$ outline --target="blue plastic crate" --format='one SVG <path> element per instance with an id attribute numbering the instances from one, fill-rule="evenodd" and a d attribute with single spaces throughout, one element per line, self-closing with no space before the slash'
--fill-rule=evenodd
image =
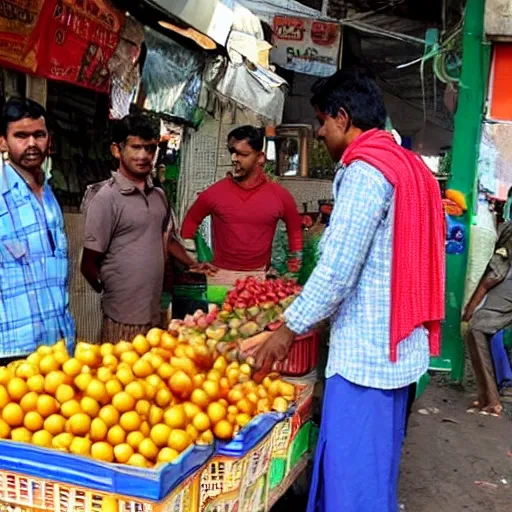
<path id="1" fill-rule="evenodd" d="M 277 424 L 293 413 L 291 411 L 284 414 L 274 412 L 258 415 L 249 423 L 229 442 L 218 442 L 215 454 L 219 455 L 238 458 L 244 456 L 258 445 L 272 430 Z"/>
<path id="2" fill-rule="evenodd" d="M 203 467 L 215 452 L 215 445 L 192 446 L 172 462 L 158 466 L 154 470 L 124 465 L 99 462 L 91 458 L 82 457 L 54 450 L 41 448 L 28 444 L 9 441 L 0 441 L 0 469 L 6 471 L 46 480 L 94 490 L 99 492 L 131 497 L 143 500 L 160 501 L 166 497 L 185 480 Z"/>

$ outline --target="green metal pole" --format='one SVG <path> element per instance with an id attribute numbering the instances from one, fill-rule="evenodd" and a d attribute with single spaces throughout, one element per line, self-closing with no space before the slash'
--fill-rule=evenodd
<path id="1" fill-rule="evenodd" d="M 461 313 L 463 305 L 468 255 L 469 238 L 473 207 L 477 199 L 475 192 L 482 120 L 489 71 L 490 47 L 484 44 L 484 14 L 485 0 L 467 0 L 463 33 L 463 58 L 457 110 L 455 120 L 450 188 L 463 192 L 467 198 L 469 210 L 461 220 L 466 229 L 466 248 L 462 255 L 447 255 L 446 268 L 447 272 L 446 287 L 446 321 L 443 327 L 443 344 L 441 357 L 432 360 L 431 369 L 451 370 L 452 379 L 458 381 L 462 380 L 464 369 L 464 342 L 460 333 Z"/>

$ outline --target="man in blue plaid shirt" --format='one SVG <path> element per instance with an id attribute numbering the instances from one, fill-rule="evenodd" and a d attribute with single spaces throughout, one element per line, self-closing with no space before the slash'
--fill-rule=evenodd
<path id="1" fill-rule="evenodd" d="M 62 212 L 52 191 L 46 182 L 42 165 L 48 154 L 50 140 L 46 112 L 42 106 L 30 100 L 16 98 L 8 101 L 3 108 L 0 121 L 0 150 L 8 153 L 8 161 L 1 162 L 0 173 L 0 366 L 28 355 L 40 345 L 52 345 L 64 339 L 69 350 L 73 350 L 75 338 L 74 324 L 69 309 L 68 278 L 68 258 L 67 243 Z"/>

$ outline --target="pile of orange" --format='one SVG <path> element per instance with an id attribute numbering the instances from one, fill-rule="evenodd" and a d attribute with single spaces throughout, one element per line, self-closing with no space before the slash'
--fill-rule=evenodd
<path id="1" fill-rule="evenodd" d="M 132 342 L 122 341 L 117 344 L 92 345 L 82 342 L 77 343 L 74 358 L 69 355 L 63 341 L 52 347 L 42 346 L 25 359 L 0 368 L 0 439 L 30 443 L 39 446 L 92 457 L 98 460 L 147 467 L 174 460 L 192 444 L 211 444 L 215 438 L 229 440 L 256 415 L 273 410 L 285 412 L 294 396 L 294 386 L 269 375 L 260 385 L 251 380 L 251 369 L 248 364 L 228 363 L 223 356 L 215 358 L 208 349 L 205 335 L 198 335 L 190 339 L 182 339 L 159 329 L 152 329 L 146 336 L 138 335 Z"/>

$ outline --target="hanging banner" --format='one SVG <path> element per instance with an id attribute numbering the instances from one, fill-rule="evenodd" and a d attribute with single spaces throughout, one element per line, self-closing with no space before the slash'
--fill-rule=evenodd
<path id="1" fill-rule="evenodd" d="M 35 72 L 37 64 L 33 38 L 45 0 L 0 0 L 0 64 L 8 68 L 13 68 L 23 72 Z"/>
<path id="2" fill-rule="evenodd" d="M 329 76 L 336 72 L 338 68 L 339 55 L 341 38 L 341 25 L 307 19 L 275 16 L 273 23 L 273 38 L 274 46 L 271 52 L 271 62 L 289 70 L 311 75 L 323 77 Z"/>
<path id="3" fill-rule="evenodd" d="M 64 81 L 101 92 L 109 92 L 110 78 L 108 63 L 116 48 L 121 30 L 124 24 L 124 13 L 112 7 L 106 0 L 47 0 L 41 18 L 44 22 L 38 42 L 37 64 L 37 74 L 56 80 Z"/>

